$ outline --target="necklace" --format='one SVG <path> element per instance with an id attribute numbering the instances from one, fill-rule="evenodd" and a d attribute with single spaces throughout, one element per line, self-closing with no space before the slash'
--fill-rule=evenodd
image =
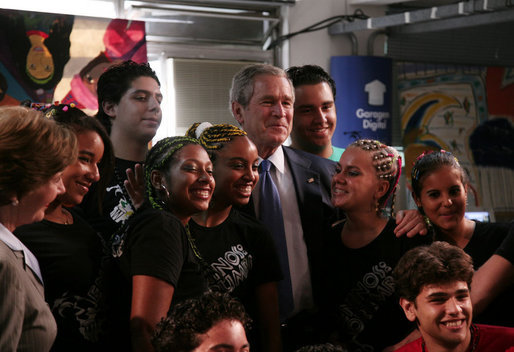
<path id="1" fill-rule="evenodd" d="M 63 224 L 65 225 L 69 225 L 71 222 L 69 220 L 70 215 L 72 218 L 72 216 L 68 211 L 63 208 L 61 211 L 64 216 L 64 220 Z"/>
<path id="2" fill-rule="evenodd" d="M 213 289 L 220 280 L 218 275 L 214 271 L 207 261 L 203 258 L 199 251 L 191 234 L 189 224 L 186 224 L 185 228 L 188 241 L 191 249 L 193 253 L 197 260 L 203 275 L 207 280 L 210 284 L 210 288 Z M 219 287 L 222 287 L 221 282 Z"/>

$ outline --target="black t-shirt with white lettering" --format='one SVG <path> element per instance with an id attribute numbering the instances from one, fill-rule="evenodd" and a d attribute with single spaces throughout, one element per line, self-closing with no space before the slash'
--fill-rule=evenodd
<path id="1" fill-rule="evenodd" d="M 398 303 L 392 271 L 403 254 L 410 249 L 423 244 L 428 244 L 432 239 L 428 236 L 417 236 L 410 238 L 403 236 L 397 239 L 393 231 L 396 225 L 394 219 L 390 219 L 386 226 L 379 236 L 366 246 L 356 249 L 347 248 L 341 241 L 341 232 L 345 222 L 333 227 L 327 239 L 324 253 L 326 260 L 325 292 L 327 299 L 325 308 L 330 321 L 337 327 L 338 339 L 351 351 L 380 351 L 384 348 L 400 341 L 412 330 L 412 325 L 406 318 Z"/>
<path id="2" fill-rule="evenodd" d="M 277 253 L 269 230 L 258 220 L 233 208 L 228 218 L 218 226 L 208 228 L 199 225 L 191 220 L 189 224 L 191 233 L 200 254 L 211 269 L 209 277 L 209 285 L 212 289 L 230 293 L 241 300 L 249 314 L 253 315 L 255 311 L 254 299 L 255 288 L 261 284 L 274 281 L 278 281 L 282 279 Z"/>
<path id="3" fill-rule="evenodd" d="M 115 158 L 115 168 L 114 173 L 106 188 L 102 203 L 102 211 L 100 212 L 98 205 L 98 196 L 96 190 L 97 184 L 93 185 L 81 204 L 77 206 L 82 212 L 83 216 L 97 232 L 98 231 L 107 244 L 116 239 L 111 238 L 122 225 L 134 214 L 135 210 L 126 191 L 125 191 L 123 182 L 127 179 L 126 172 L 128 168 L 134 169 L 136 163 L 138 162 Z"/>

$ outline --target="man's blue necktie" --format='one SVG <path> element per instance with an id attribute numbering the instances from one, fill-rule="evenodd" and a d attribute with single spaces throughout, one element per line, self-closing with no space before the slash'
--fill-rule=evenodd
<path id="1" fill-rule="evenodd" d="M 260 187 L 259 212 L 261 221 L 271 230 L 279 256 L 280 264 L 284 279 L 278 283 L 279 304 L 281 321 L 284 321 L 292 311 L 294 307 L 291 281 L 287 249 L 280 197 L 276 186 L 271 176 L 270 169 L 272 164 L 268 159 L 263 159 L 260 165 Z"/>

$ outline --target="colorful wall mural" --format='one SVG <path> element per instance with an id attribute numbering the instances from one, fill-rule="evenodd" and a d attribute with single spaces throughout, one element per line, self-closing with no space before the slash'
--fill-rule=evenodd
<path id="1" fill-rule="evenodd" d="M 443 149 L 453 153 L 467 172 L 470 179 L 470 191 L 468 195 L 468 203 L 471 208 L 505 211 L 514 211 L 514 72 L 513 68 L 434 65 L 416 63 L 397 63 L 402 135 L 406 161 L 406 174 L 409 175 L 414 160 L 422 151 Z"/>
<path id="2" fill-rule="evenodd" d="M 37 103 L 51 103 L 58 101 L 65 103 L 73 103 L 92 114 L 97 110 L 96 84 L 98 78 L 107 67 L 121 61 L 130 59 L 137 62 L 146 62 L 147 58 L 144 22 L 115 19 L 96 19 L 73 16 L 4 10 L 0 10 L 0 105 L 17 105 L 26 100 Z"/>

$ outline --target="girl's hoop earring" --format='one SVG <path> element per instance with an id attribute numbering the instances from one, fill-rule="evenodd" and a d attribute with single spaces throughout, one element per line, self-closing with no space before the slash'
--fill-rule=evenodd
<path id="1" fill-rule="evenodd" d="M 165 201 L 161 199 L 160 201 L 162 206 L 166 209 L 168 203 L 170 199 L 170 195 L 169 192 L 166 187 L 162 184 L 161 183 L 161 188 L 164 192 L 165 193 L 165 197 L 166 201 Z"/>

